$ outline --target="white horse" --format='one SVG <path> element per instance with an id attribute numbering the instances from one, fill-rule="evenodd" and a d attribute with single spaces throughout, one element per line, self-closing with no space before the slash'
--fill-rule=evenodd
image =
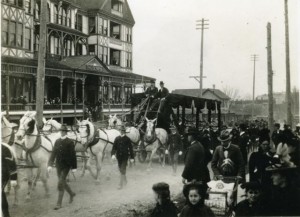
<path id="1" fill-rule="evenodd" d="M 133 145 L 134 146 L 138 146 L 140 141 L 140 133 L 138 129 L 134 127 L 126 127 L 126 135 L 131 141 Z M 123 124 L 122 120 L 118 118 L 116 114 L 114 116 L 110 115 L 109 117 L 110 117 L 108 121 L 108 127 L 110 127 L 112 129 L 116 129 L 120 131 L 120 128 Z"/>
<path id="2" fill-rule="evenodd" d="M 26 199 L 29 200 L 31 196 L 31 192 L 34 188 L 36 182 L 38 178 L 41 178 L 46 192 L 46 197 L 50 196 L 49 195 L 49 190 L 47 182 L 48 175 L 47 168 L 48 161 L 51 154 L 53 148 L 53 144 L 51 140 L 51 135 L 47 138 L 39 133 L 36 125 L 36 121 L 35 117 L 36 113 L 27 111 L 24 115 L 20 120 L 19 128 L 16 134 L 17 138 L 20 139 L 24 138 L 24 142 L 26 151 L 26 157 L 27 165 L 37 168 L 37 170 L 34 179 L 33 176 L 34 172 L 32 168 L 27 170 L 28 186 L 28 190 L 27 194 Z"/>
<path id="3" fill-rule="evenodd" d="M 163 159 L 162 166 L 166 165 L 165 164 L 165 151 L 167 147 L 168 139 L 168 134 L 165 129 L 161 128 L 155 128 L 155 123 L 157 119 L 152 120 L 148 120 L 148 118 L 146 118 L 147 124 L 146 133 L 145 131 L 144 139 L 144 143 L 146 143 L 145 148 L 147 152 L 149 151 L 151 152 L 150 159 L 148 167 L 151 168 L 152 163 L 152 159 L 155 153 L 159 154 L 159 157 L 161 157 L 161 153 L 163 155 Z"/>
<path id="4" fill-rule="evenodd" d="M 1 121 L 1 133 L 2 137 L 1 138 L 1 142 L 3 142 L 9 145 L 9 149 L 11 149 L 13 154 L 14 154 L 15 160 L 18 165 L 19 161 L 18 157 L 21 158 L 23 157 L 23 153 L 22 144 L 17 142 L 16 141 L 14 128 L 18 126 L 18 125 L 14 123 L 10 123 L 5 117 L 3 113 L 2 112 Z M 14 201 L 13 205 L 17 205 L 18 203 L 18 190 L 20 186 L 20 178 L 18 175 L 17 186 L 14 187 Z M 10 181 L 7 185 L 6 189 L 6 193 L 9 194 L 11 189 Z"/>
<path id="5" fill-rule="evenodd" d="M 45 119 L 43 119 L 44 124 L 43 129 L 43 133 L 47 135 L 52 134 L 50 135 L 54 135 L 56 139 L 60 138 L 61 134 L 61 132 L 60 134 L 62 124 L 52 118 L 47 120 Z M 77 146 L 81 146 L 81 139 L 79 133 L 71 127 L 70 128 L 68 127 L 69 128 L 68 130 L 67 137 L 73 141 L 74 141 L 75 149 L 76 153 L 77 152 L 81 152 L 83 159 L 83 161 L 84 165 L 83 165 L 81 177 L 83 177 L 85 173 L 86 164 L 87 160 L 86 161 L 87 156 L 86 156 L 84 151 L 80 150 L 76 150 Z M 53 144 L 54 144 L 56 140 L 55 140 Z"/>
<path id="6" fill-rule="evenodd" d="M 92 176 L 93 177 L 95 178 L 97 183 L 100 183 L 100 177 L 101 165 L 105 155 L 110 155 L 113 145 L 114 142 L 116 137 L 120 135 L 120 131 L 113 129 L 107 130 L 99 129 L 97 130 L 91 122 L 87 119 L 82 121 L 81 122 L 77 120 L 77 123 L 79 127 L 79 131 L 81 139 L 81 143 L 86 146 L 88 152 L 90 157 L 87 162 L 87 168 Z M 96 161 L 96 172 L 95 174 L 91 168 L 91 157 L 94 156 Z"/>

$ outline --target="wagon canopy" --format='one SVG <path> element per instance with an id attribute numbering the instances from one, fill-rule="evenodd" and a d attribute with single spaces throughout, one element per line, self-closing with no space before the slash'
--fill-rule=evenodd
<path id="1" fill-rule="evenodd" d="M 170 93 L 166 98 L 166 104 L 174 108 L 180 107 L 191 108 L 193 104 L 195 108 L 204 109 L 205 105 L 208 110 L 214 111 L 215 109 L 220 110 L 221 102 L 222 101 L 209 99 L 189 96 L 177 94 Z M 140 93 L 136 94 L 132 94 L 131 100 L 132 102 L 132 107 L 134 107 L 140 104 L 142 100 L 142 99 L 146 98 L 145 94 L 143 93 Z"/>

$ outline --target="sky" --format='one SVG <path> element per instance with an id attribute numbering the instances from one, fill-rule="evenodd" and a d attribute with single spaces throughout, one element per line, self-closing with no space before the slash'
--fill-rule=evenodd
<path id="1" fill-rule="evenodd" d="M 255 96 L 268 93 L 267 78 L 267 23 L 271 22 L 272 34 L 272 66 L 274 75 L 273 80 L 273 92 L 286 91 L 285 79 L 286 75 L 285 52 L 284 0 L 152 0 L 128 0 L 135 22 L 133 30 L 133 73 L 154 77 L 159 81 L 164 81 L 166 87 L 170 90 L 192 88 L 199 88 L 199 83 L 188 76 L 200 76 L 200 52 L 201 30 L 196 30 L 196 20 L 207 19 L 209 29 L 204 30 L 203 61 L 203 75 L 207 77 L 203 79 L 203 88 L 212 88 L 214 84 L 217 89 L 223 89 L 227 87 L 233 90 L 238 90 L 238 95 L 242 98 L 251 98 L 252 94 L 254 65 L 250 55 L 257 54 L 259 59 L 256 63 Z M 300 66 L 299 62 L 300 46 L 299 40 L 300 32 L 300 0 L 289 0 L 289 30 L 291 86 L 299 88 L 299 77 Z"/>

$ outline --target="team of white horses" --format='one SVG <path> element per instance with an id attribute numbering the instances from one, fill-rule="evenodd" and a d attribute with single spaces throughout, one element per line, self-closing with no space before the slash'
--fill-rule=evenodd
<path id="1" fill-rule="evenodd" d="M 53 119 L 43 119 L 44 125 L 42 131 L 39 131 L 36 124 L 36 112 L 30 112 L 28 110 L 20 120 L 17 132 L 13 130 L 18 126 L 8 121 L 2 113 L 1 124 L 2 122 L 2 142 L 10 144 L 15 153 L 17 164 L 21 158 L 26 161 L 27 171 L 28 189 L 26 199 L 29 200 L 33 189 L 36 185 L 37 180 L 41 180 L 45 189 L 46 196 L 49 196 L 49 188 L 47 182 L 48 177 L 47 168 L 47 164 L 56 140 L 60 137 L 60 132 L 61 124 Z M 81 156 L 84 160 L 83 170 L 81 175 L 82 177 L 87 169 L 96 181 L 96 183 L 100 183 L 100 173 L 104 157 L 110 155 L 115 138 L 120 135 L 119 127 L 124 124 L 116 115 L 110 116 L 107 129 L 96 128 L 93 123 L 88 120 L 77 121 L 75 129 L 73 126 L 69 128 L 68 137 L 74 141 L 76 151 L 81 152 Z M 152 167 L 152 159 L 155 154 L 163 155 L 163 166 L 166 157 L 164 155 L 168 140 L 168 134 L 163 128 L 155 128 L 156 119 L 149 121 L 146 117 L 147 123 L 147 127 L 143 137 L 143 142 L 141 142 L 141 137 L 139 129 L 132 127 L 126 127 L 126 135 L 131 139 L 132 143 L 138 150 L 142 149 L 151 152 L 149 160 L 148 168 Z M 95 160 L 96 170 L 91 167 L 91 160 Z M 17 188 L 15 188 L 15 205 L 18 202 L 17 197 Z"/>

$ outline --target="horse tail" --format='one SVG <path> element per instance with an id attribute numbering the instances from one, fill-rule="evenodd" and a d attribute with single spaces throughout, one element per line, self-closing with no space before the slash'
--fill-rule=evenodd
<path id="1" fill-rule="evenodd" d="M 16 162 L 17 158 L 17 156 L 15 150 L 9 145 L 3 142 L 1 142 L 2 145 L 9 149 L 10 152 L 13 157 L 15 162 Z"/>

